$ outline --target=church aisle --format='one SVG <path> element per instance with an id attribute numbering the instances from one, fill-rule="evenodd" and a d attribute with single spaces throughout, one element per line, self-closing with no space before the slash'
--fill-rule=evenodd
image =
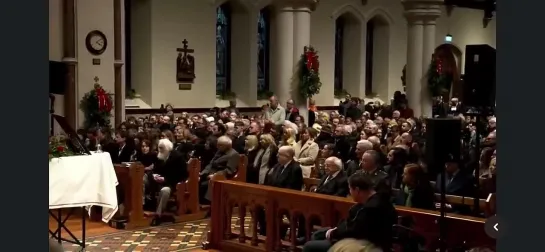
<path id="1" fill-rule="evenodd" d="M 165 224 L 160 226 L 154 227 L 141 228 L 133 230 L 120 230 L 112 228 L 101 222 L 87 222 L 86 242 L 87 244 L 86 251 L 138 252 L 147 251 L 206 251 L 201 249 L 202 242 L 206 240 L 206 235 L 209 229 L 210 219 L 204 219 L 196 221 L 172 224 Z M 76 236 L 81 237 L 81 228 L 80 217 L 74 216 L 67 221 L 67 226 Z M 66 252 L 72 252 L 81 251 L 77 245 L 66 243 L 62 243 Z M 237 217 L 233 217 L 232 222 L 233 230 L 238 230 L 238 225 L 239 221 Z M 246 216 L 245 227 L 249 232 L 250 222 L 250 217 Z M 51 217 L 49 223 L 50 227 L 54 227 L 56 223 Z M 62 236 L 67 236 L 64 231 Z"/>

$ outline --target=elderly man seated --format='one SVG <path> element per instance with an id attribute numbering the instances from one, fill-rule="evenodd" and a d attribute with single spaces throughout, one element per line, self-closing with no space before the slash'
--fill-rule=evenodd
<path id="1" fill-rule="evenodd" d="M 154 218 L 151 225 L 159 225 L 164 219 L 162 215 L 163 211 L 166 209 L 169 198 L 172 193 L 176 188 L 177 183 L 186 180 L 188 176 L 186 161 L 183 155 L 177 151 L 173 149 L 173 143 L 169 140 L 165 138 L 160 140 L 158 146 L 157 162 L 153 168 L 151 177 L 147 176 L 144 179 L 145 187 L 148 187 L 153 194 L 158 191 L 158 202 Z"/>
<path id="2" fill-rule="evenodd" d="M 205 205 L 210 203 L 211 196 L 208 190 L 209 185 L 209 181 L 212 176 L 217 173 L 222 173 L 225 177 L 230 178 L 236 175 L 240 158 L 239 153 L 234 150 L 232 146 L 232 140 L 227 136 L 220 136 L 217 141 L 217 152 L 210 162 L 204 169 L 200 174 L 200 181 L 199 196 L 201 204 L 205 204 Z"/>
<path id="3" fill-rule="evenodd" d="M 336 157 L 328 157 L 325 161 L 325 168 L 326 174 L 320 182 L 316 190 L 316 193 L 331 195 L 335 196 L 346 197 L 348 194 L 348 186 L 347 177 L 345 173 L 342 169 L 342 160 Z"/>

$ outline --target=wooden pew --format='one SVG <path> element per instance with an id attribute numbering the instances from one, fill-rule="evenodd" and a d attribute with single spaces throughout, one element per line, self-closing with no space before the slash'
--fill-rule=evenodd
<path id="1" fill-rule="evenodd" d="M 303 178 L 304 185 L 303 190 L 303 191 L 308 192 L 315 192 L 317 188 L 320 183 L 321 180 L 316 178 Z"/>
<path id="2" fill-rule="evenodd" d="M 271 187 L 226 180 L 219 180 L 213 179 L 213 192 L 211 227 L 208 237 L 207 249 L 212 249 L 224 251 L 280 251 L 281 247 L 289 247 L 291 251 L 297 250 L 295 244 L 284 241 L 278 235 L 279 226 L 283 225 L 281 216 L 288 215 L 291 223 L 290 240 L 295 240 L 296 219 L 302 215 L 306 220 L 307 230 L 311 230 L 311 226 L 317 219 L 322 226 L 335 226 L 338 221 L 347 217 L 348 211 L 354 204 L 352 200 L 345 198 Z M 487 247 L 495 249 L 495 240 L 486 235 L 484 229 L 485 219 L 451 214 L 447 214 L 447 220 L 448 232 L 446 241 L 449 247 L 465 244 L 471 248 L 476 247 Z M 402 216 L 411 216 L 415 224 L 412 230 L 425 238 L 428 251 L 436 251 L 439 228 L 436 222 L 440 216 L 440 212 L 401 207 L 397 207 L 398 214 Z M 267 237 L 257 235 L 257 223 L 255 215 L 257 207 L 265 208 L 267 227 Z M 244 227 L 245 213 L 249 210 L 251 217 L 251 224 L 250 229 L 240 228 L 233 230 L 231 220 L 235 205 L 239 207 L 237 211 L 241 222 L 239 227 Z M 305 237 L 310 239 L 310 231 Z"/>
<path id="3" fill-rule="evenodd" d="M 114 165 L 115 172 L 118 180 L 119 186 L 123 188 L 124 196 L 124 207 L 123 212 L 118 212 L 115 216 L 119 215 L 128 217 L 128 221 L 125 225 L 125 229 L 131 229 L 139 227 L 144 227 L 149 225 L 149 221 L 144 218 L 143 205 L 143 186 L 144 166 L 140 163 L 132 163 L 129 168 L 125 165 L 119 164 Z M 91 220 L 95 221 L 101 221 L 101 210 L 98 208 L 92 212 Z M 116 221 L 112 221 L 112 223 Z"/>
<path id="4" fill-rule="evenodd" d="M 176 198 L 178 205 L 177 215 L 175 218 L 177 222 L 184 222 L 198 220 L 205 218 L 208 208 L 204 207 L 199 204 L 199 184 L 200 178 L 199 174 L 201 170 L 201 164 L 200 160 L 196 158 L 191 158 L 188 163 L 188 171 L 189 175 L 187 180 L 184 182 L 177 183 L 177 193 Z M 244 182 L 246 181 L 247 167 L 247 157 L 244 155 L 240 155 L 240 161 L 237 169 L 237 173 L 232 180 Z"/>
<path id="5" fill-rule="evenodd" d="M 191 158 L 188 162 L 187 168 L 188 170 L 188 179 L 184 181 L 177 184 L 177 190 L 176 199 L 178 206 L 177 212 L 177 216 L 175 216 L 176 221 L 182 222 L 191 221 L 202 219 L 206 216 L 206 211 L 202 210 L 199 204 L 199 174 L 201 170 L 201 163 L 199 159 L 195 158 Z"/>

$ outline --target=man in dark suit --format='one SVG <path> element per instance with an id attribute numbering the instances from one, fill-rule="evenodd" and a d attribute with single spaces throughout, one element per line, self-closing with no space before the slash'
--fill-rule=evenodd
<path id="1" fill-rule="evenodd" d="M 159 225 L 162 220 L 162 214 L 166 207 L 171 194 L 176 189 L 176 185 L 181 181 L 185 181 L 188 177 L 188 173 L 186 163 L 184 156 L 173 148 L 173 143 L 169 140 L 165 138 L 160 140 L 158 144 L 158 162 L 154 165 L 152 177 L 144 181 L 144 183 L 148 183 L 152 189 L 158 189 L 158 201 L 155 218 L 152 222 L 152 225 Z"/>
<path id="2" fill-rule="evenodd" d="M 326 175 L 320 182 L 316 190 L 316 193 L 325 194 L 335 196 L 346 197 L 348 194 L 348 185 L 347 178 L 345 173 L 342 169 L 342 160 L 336 157 L 330 157 L 325 160 L 325 167 Z"/>
<path id="3" fill-rule="evenodd" d="M 286 109 L 285 107 L 286 113 L 286 118 L 284 119 L 291 121 L 291 122 L 295 122 L 296 117 L 299 116 L 299 111 L 295 106 L 293 99 L 289 99 L 286 103 Z"/>
<path id="4" fill-rule="evenodd" d="M 374 190 L 381 196 L 382 196 L 386 199 L 390 199 L 392 194 L 392 190 L 389 178 L 387 173 L 382 170 L 379 164 L 380 160 L 380 156 L 377 151 L 373 150 L 369 150 L 364 153 L 362 157 L 361 170 L 359 170 L 355 173 L 360 173 L 369 178 L 372 182 L 374 186 Z"/>
<path id="5" fill-rule="evenodd" d="M 302 170 L 299 164 L 294 160 L 295 152 L 291 146 L 281 146 L 278 151 L 278 162 L 267 174 L 263 185 L 266 185 L 281 188 L 291 189 L 299 191 L 303 188 L 303 179 Z M 257 213 L 259 228 L 260 235 L 266 235 L 266 223 L 264 210 L 260 209 Z M 300 221 L 298 230 L 304 234 L 304 224 L 301 226 L 302 221 Z M 287 230 L 281 230 L 281 237 L 284 237 Z"/>
<path id="6" fill-rule="evenodd" d="M 473 196 L 474 190 L 473 183 L 472 185 L 473 180 L 472 176 L 466 174 L 460 170 L 459 165 L 452 155 L 449 155 L 446 162 L 444 176 L 445 174 L 445 194 L 449 195 L 464 196 Z M 462 214 L 466 214 L 471 211 L 469 207 L 461 205 L 457 206 L 446 204 L 447 210 L 457 213 Z M 436 181 L 436 192 L 441 194 L 442 188 L 442 184 L 441 173 L 438 173 Z M 440 204 L 436 202 L 436 207 L 439 208 Z"/>
<path id="7" fill-rule="evenodd" d="M 117 164 L 125 162 L 130 162 L 132 157 L 135 153 L 134 139 L 129 138 L 126 131 L 118 131 L 115 136 L 115 140 L 118 148 L 110 148 L 107 150 L 110 154 L 113 163 Z"/>
<path id="8" fill-rule="evenodd" d="M 215 155 L 210 162 L 204 169 L 200 174 L 200 182 L 199 195 L 201 204 L 209 204 L 211 197 L 210 193 L 212 193 L 208 191 L 209 185 L 209 181 L 212 176 L 217 173 L 221 173 L 227 178 L 231 178 L 235 176 L 237 171 L 240 158 L 239 153 L 234 150 L 232 146 L 232 140 L 227 136 L 222 136 L 217 139 L 217 148 L 218 150 Z"/>
<path id="9" fill-rule="evenodd" d="M 397 214 L 395 209 L 388 199 L 379 196 L 375 190 L 373 181 L 362 173 L 356 173 L 348 179 L 350 194 L 356 203 L 349 211 L 348 218 L 342 221 L 334 228 L 326 229 L 315 232 L 312 236 L 312 240 L 306 243 L 303 248 L 303 252 L 325 252 L 337 241 L 347 238 L 352 238 L 360 240 L 366 240 L 385 251 L 391 251 L 393 231 L 392 227 L 397 221 Z"/>

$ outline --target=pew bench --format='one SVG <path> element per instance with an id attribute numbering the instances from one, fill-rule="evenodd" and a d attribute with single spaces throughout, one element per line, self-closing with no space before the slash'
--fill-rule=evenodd
<path id="1" fill-rule="evenodd" d="M 226 180 L 218 180 L 214 178 L 211 184 L 213 192 L 211 227 L 205 249 L 215 249 L 223 251 L 280 251 L 281 247 L 288 246 L 292 252 L 297 249 L 294 243 L 282 240 L 276 233 L 283 224 L 281 216 L 288 215 L 290 219 L 290 229 L 295 230 L 297 216 L 303 216 L 307 221 L 307 230 L 311 230 L 312 220 L 318 220 L 322 226 L 335 226 L 338 221 L 347 217 L 348 210 L 355 203 L 347 198 L 338 197 L 271 187 Z M 484 233 L 484 225 L 485 219 L 447 213 L 446 221 L 449 228 L 447 236 L 447 244 L 451 247 L 463 244 L 473 247 L 484 247 L 495 248 L 495 241 Z M 440 215 L 440 212 L 398 206 L 396 209 L 401 216 L 408 216 L 414 220 L 413 231 L 425 238 L 428 251 L 434 251 L 437 247 L 438 232 L 439 228 L 436 222 Z M 257 224 L 254 214 L 256 207 L 264 207 L 267 224 L 267 237 L 257 235 Z M 241 222 L 237 230 L 232 230 L 231 217 L 235 211 L 235 205 Z M 252 219 L 249 230 L 244 230 L 244 218 L 248 210 Z M 290 240 L 294 241 L 296 232 L 292 230 Z M 308 231 L 306 235 L 307 240 L 311 237 Z"/>

